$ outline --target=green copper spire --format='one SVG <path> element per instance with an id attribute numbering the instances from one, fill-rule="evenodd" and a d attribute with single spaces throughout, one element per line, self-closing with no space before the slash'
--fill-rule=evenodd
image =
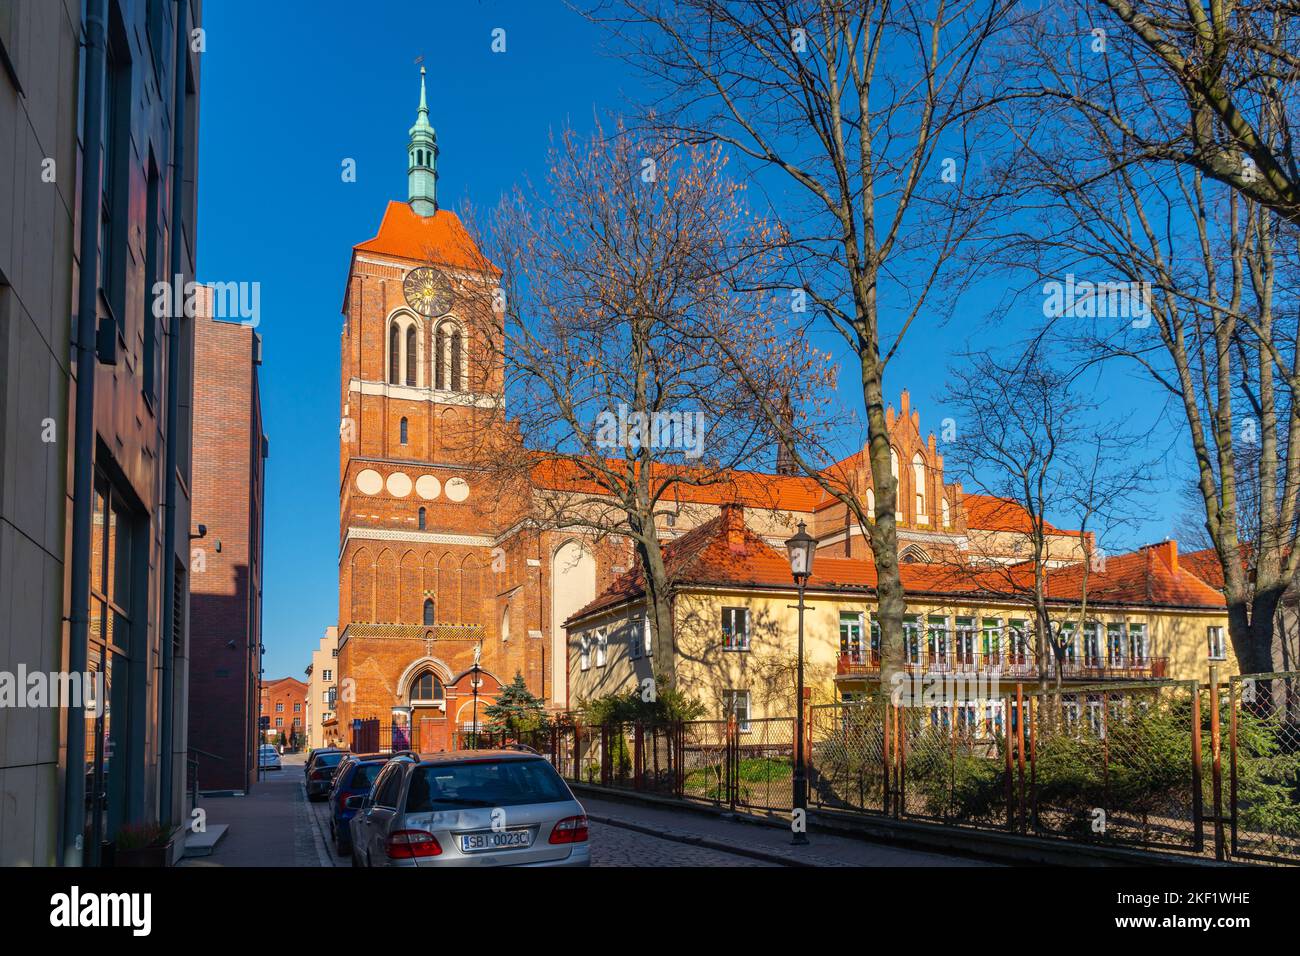
<path id="1" fill-rule="evenodd" d="M 422 216 L 431 216 L 437 211 L 436 188 L 437 175 L 436 164 L 438 150 L 435 131 L 429 122 L 425 83 L 425 68 L 421 66 L 420 96 L 416 124 L 409 130 L 408 157 L 408 201 L 414 212 Z"/>

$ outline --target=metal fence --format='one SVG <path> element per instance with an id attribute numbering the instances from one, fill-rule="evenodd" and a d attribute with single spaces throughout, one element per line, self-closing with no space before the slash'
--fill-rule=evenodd
<path id="1" fill-rule="evenodd" d="M 1300 863 L 1300 671 L 1231 677 L 1229 684 L 1229 749 L 1230 755 L 1228 804 L 1232 857 L 1278 862 Z"/>
<path id="2" fill-rule="evenodd" d="M 1003 697 L 980 701 L 934 700 L 920 706 L 898 706 L 883 696 L 809 708 L 809 806 L 1106 844 L 1138 846 L 1300 864 L 1300 673 L 1244 677 L 1212 688 L 1189 682 L 1117 684 L 1043 691 L 1019 685 Z M 1230 826 L 1231 846 L 1223 845 Z"/>
<path id="3" fill-rule="evenodd" d="M 1300 671 L 1236 678 L 1213 687 L 1190 682 L 1118 683 L 1044 690 L 1021 684 L 990 698 L 897 702 L 882 694 L 807 709 L 805 749 L 809 806 L 1101 844 L 1169 849 L 1239 859 L 1300 864 Z M 472 743 L 481 746 L 526 746 L 544 755 L 567 780 L 689 799 L 722 807 L 788 812 L 793 804 L 796 718 L 586 725 L 566 719 L 539 730 L 481 732 Z M 365 749 L 384 750 L 384 726 L 362 721 Z"/>

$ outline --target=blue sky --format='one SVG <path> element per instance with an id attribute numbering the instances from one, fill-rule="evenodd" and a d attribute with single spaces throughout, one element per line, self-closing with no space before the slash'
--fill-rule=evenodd
<path id="1" fill-rule="evenodd" d="M 466 201 L 485 207 L 522 178 L 543 179 L 548 132 L 568 122 L 585 131 L 597 111 L 617 110 L 641 91 L 631 68 L 602 51 L 602 34 L 556 0 L 449 4 L 392 0 L 268 3 L 263 0 L 216 0 L 205 5 L 207 51 L 203 57 L 200 133 L 199 278 L 204 281 L 260 281 L 264 425 L 272 449 L 267 469 L 263 630 L 266 676 L 301 675 L 321 634 L 337 617 L 339 348 L 340 310 L 351 246 L 374 235 L 387 201 L 406 198 L 405 144 L 418 101 L 418 56 L 427 68 L 430 114 L 439 139 L 439 202 L 457 209 Z M 965 349 L 971 336 L 988 337 L 983 310 L 999 295 L 973 288 L 947 325 L 921 317 L 885 382 L 891 396 L 908 387 L 925 429 L 938 431 L 945 411 L 936 403 L 948 357 Z M 1141 425 L 1151 421 L 1155 403 L 1143 382 L 1116 368 L 1098 386 L 1120 414 L 1129 409 Z M 1176 503 L 1167 495 L 1151 503 L 1151 518 L 1131 536 L 1136 543 L 1171 535 Z M 492 30 L 505 29 L 506 53 L 491 52 Z M 356 160 L 357 182 L 342 182 L 342 162 Z M 862 407 L 851 381 L 843 391 L 845 402 Z"/>

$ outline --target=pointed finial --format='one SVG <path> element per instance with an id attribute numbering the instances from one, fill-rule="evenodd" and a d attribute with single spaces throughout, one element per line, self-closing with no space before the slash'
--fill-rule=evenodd
<path id="1" fill-rule="evenodd" d="M 422 64 L 420 70 L 421 81 L 420 92 L 420 98 L 418 112 L 427 117 L 428 111 L 427 105 L 425 80 L 426 70 Z"/>

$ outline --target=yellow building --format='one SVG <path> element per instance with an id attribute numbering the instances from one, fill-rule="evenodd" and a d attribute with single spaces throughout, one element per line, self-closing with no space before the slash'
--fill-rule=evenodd
<path id="1" fill-rule="evenodd" d="M 335 708 L 338 678 L 337 666 L 338 644 L 338 630 L 336 626 L 330 626 L 325 629 L 324 635 L 312 655 L 311 663 L 306 671 L 309 686 L 306 703 L 306 721 L 308 749 L 312 749 L 340 744 L 343 738 L 338 729 Z"/>
<path id="2" fill-rule="evenodd" d="M 665 560 L 674 581 L 674 647 L 651 646 L 639 570 L 628 573 L 567 621 L 570 699 L 576 702 L 630 689 L 648 679 L 667 680 L 718 718 L 734 712 L 740 721 L 793 714 L 797 657 L 797 596 L 786 556 L 745 526 L 742 508 L 728 505 L 718 517 L 665 546 Z M 1085 568 L 1081 563 L 1051 569 L 1046 588 L 1054 624 L 1064 636 L 1063 683 L 1072 686 L 1168 679 L 1206 681 L 1213 662 L 1223 678 L 1239 670 L 1228 641 L 1224 597 L 1180 565 L 1174 541 L 1107 559 L 1103 568 L 1088 570 L 1086 624 L 1079 626 Z M 996 705 L 978 709 L 1023 684 L 1027 691 L 1038 685 L 1030 606 L 1019 588 L 1032 569 L 907 563 L 900 568 L 907 598 L 904 676 L 893 683 L 918 692 L 923 684 L 953 690 L 970 704 L 970 719 L 1000 720 Z M 818 554 L 805 594 L 805 679 L 815 704 L 850 698 L 878 686 L 880 667 L 874 621 L 875 573 L 870 561 Z"/>

